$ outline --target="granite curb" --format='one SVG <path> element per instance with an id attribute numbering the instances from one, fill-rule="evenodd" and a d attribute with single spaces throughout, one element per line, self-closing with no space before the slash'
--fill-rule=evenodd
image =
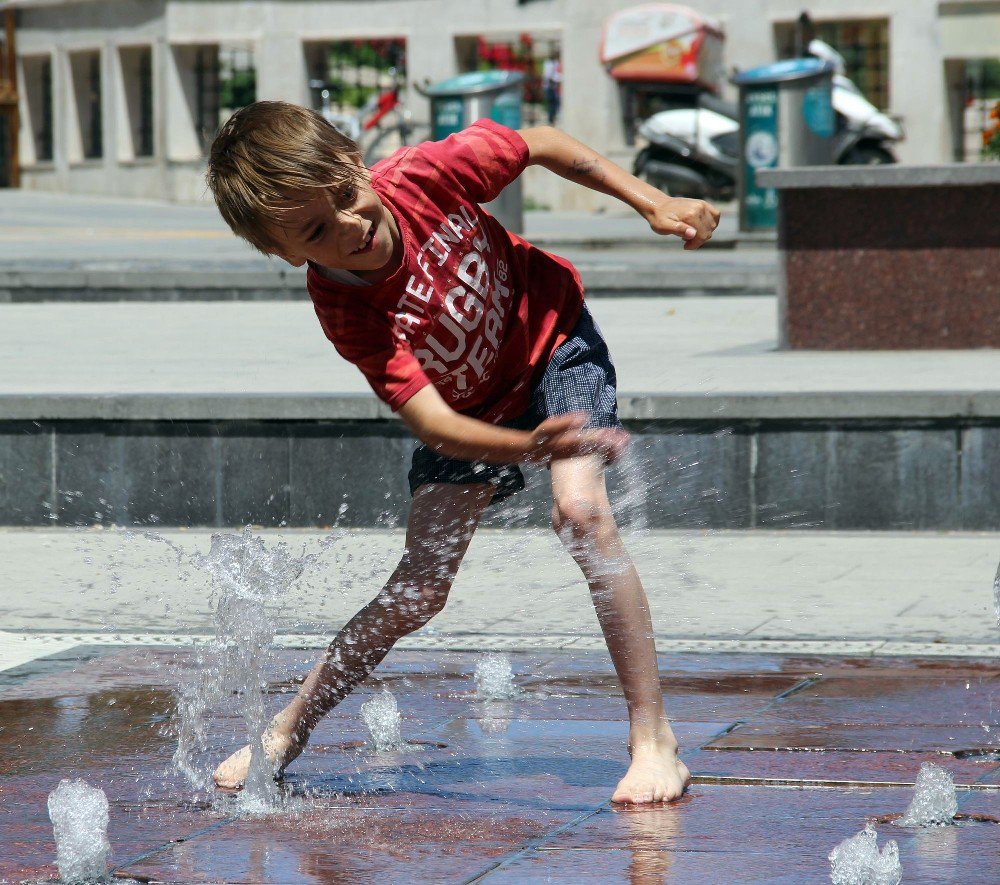
<path id="1" fill-rule="evenodd" d="M 854 390 L 821 392 L 657 394 L 623 392 L 618 398 L 619 417 L 626 421 L 693 421 L 716 422 L 743 421 L 856 421 L 903 420 L 907 421 L 994 420 L 1000 418 L 1000 391 L 934 391 L 912 392 Z M 305 393 L 269 394 L 12 394 L 0 395 L 0 420 L 17 421 L 92 421 L 374 421 L 397 420 L 390 408 L 370 394 L 352 393 L 320 395 Z"/>

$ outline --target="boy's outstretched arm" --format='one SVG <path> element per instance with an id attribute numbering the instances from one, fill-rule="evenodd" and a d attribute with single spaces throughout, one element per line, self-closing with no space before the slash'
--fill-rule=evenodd
<path id="1" fill-rule="evenodd" d="M 428 385 L 411 397 L 399 410 L 399 415 L 414 434 L 429 447 L 447 457 L 494 463 L 515 463 L 525 461 L 547 461 L 554 458 L 565 458 L 588 454 L 598 454 L 611 463 L 622 454 L 628 443 L 628 436 L 624 431 L 606 429 L 582 430 L 587 418 L 586 414 L 571 414 L 549 418 L 532 431 L 523 431 L 497 426 L 462 415 L 450 408 L 433 385 Z"/>
<path id="2" fill-rule="evenodd" d="M 685 240 L 685 250 L 695 250 L 707 241 L 718 224 L 720 213 L 710 204 L 701 200 L 674 198 L 632 175 L 595 151 L 558 129 L 547 126 L 519 130 L 528 147 L 529 163 L 540 165 L 565 178 L 623 201 L 646 219 L 655 232 L 666 235 L 675 235 Z"/>

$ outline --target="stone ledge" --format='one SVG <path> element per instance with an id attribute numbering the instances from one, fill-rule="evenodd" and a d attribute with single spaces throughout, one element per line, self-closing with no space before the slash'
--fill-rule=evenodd
<path id="1" fill-rule="evenodd" d="M 347 393 L 330 395 L 302 394 L 146 394 L 92 395 L 52 394 L 0 395 L 0 419 L 5 420 L 196 421 L 291 420 L 382 420 L 395 418 L 390 408 L 372 395 Z"/>
<path id="2" fill-rule="evenodd" d="M 787 169 L 759 170 L 756 177 L 759 185 L 782 190 L 828 188 L 879 188 L 953 186 L 968 186 L 1000 184 L 1000 163 L 982 163 L 978 164 L 950 164 L 935 166 L 822 166 Z"/>
<path id="3" fill-rule="evenodd" d="M 675 394 L 621 393 L 618 398 L 619 416 L 626 421 L 876 420 L 1000 419 L 1000 391 L 933 391 L 911 392 L 845 390 L 824 392 Z M 119 395 L 57 394 L 0 394 L 0 420 L 33 421 L 79 420 L 118 421 L 378 421 L 397 419 L 390 408 L 370 394 L 123 394 Z"/>
<path id="4" fill-rule="evenodd" d="M 0 303 L 28 303 L 46 301 L 81 301 L 306 300 L 305 277 L 300 273 L 219 269 L 140 269 L 90 270 L 81 268 L 45 269 L 0 267 Z M 721 270 L 714 268 L 676 272 L 666 264 L 661 267 L 634 267 L 625 260 L 602 266 L 584 266 L 579 270 L 588 296 L 615 296 L 701 294 L 774 294 L 777 288 L 778 270 Z"/>

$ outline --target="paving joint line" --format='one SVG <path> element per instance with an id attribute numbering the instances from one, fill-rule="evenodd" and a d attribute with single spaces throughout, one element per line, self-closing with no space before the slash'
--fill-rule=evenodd
<path id="1" fill-rule="evenodd" d="M 728 786 L 759 786 L 788 787 L 832 788 L 896 788 L 913 787 L 916 781 L 904 781 L 894 782 L 888 781 L 842 780 L 779 778 L 715 775 L 692 775 L 692 784 Z M 970 784 L 955 784 L 956 789 L 971 793 L 1000 793 L 1000 785 L 974 783 Z"/>
<path id="2" fill-rule="evenodd" d="M 115 866 L 111 872 L 114 877 L 119 873 L 128 874 L 127 867 L 140 863 L 176 845 L 185 843 L 240 820 L 238 816 L 229 816 L 189 835 L 180 838 L 170 839 L 166 842 L 120 865 Z M 135 880 L 138 881 L 155 881 L 148 878 Z M 136 878 L 130 874 L 129 878 Z"/>
<path id="3" fill-rule="evenodd" d="M 518 850 L 504 857 L 480 872 L 467 879 L 463 880 L 462 885 L 473 885 L 484 880 L 490 875 L 518 859 L 541 847 L 545 843 L 600 813 L 603 808 L 610 806 L 610 799 L 591 809 L 586 810 L 569 821 L 552 829 L 541 835 L 529 841 Z"/>
<path id="4" fill-rule="evenodd" d="M 822 674 L 815 674 L 804 678 L 789 688 L 773 697 L 767 706 L 771 706 L 792 696 L 820 682 L 823 678 Z"/>

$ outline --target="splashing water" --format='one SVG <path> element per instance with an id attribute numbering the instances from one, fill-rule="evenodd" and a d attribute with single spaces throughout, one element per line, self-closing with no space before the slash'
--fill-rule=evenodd
<path id="1" fill-rule="evenodd" d="M 215 762 L 204 754 L 209 744 L 209 715 L 214 709 L 236 699 L 239 704 L 251 753 L 250 767 L 238 803 L 241 811 L 264 814 L 281 806 L 280 794 L 274 779 L 274 767 L 264 751 L 263 740 L 267 724 L 265 671 L 275 634 L 273 608 L 313 557 L 293 557 L 283 542 L 268 549 L 262 538 L 254 537 L 248 528 L 240 535 L 219 533 L 212 536 L 210 553 L 193 559 L 196 565 L 211 575 L 215 602 L 215 638 L 196 651 L 197 676 L 182 688 L 178 705 L 179 727 L 174 763 L 196 789 L 208 790 L 212 787 L 211 770 Z"/>
<path id="2" fill-rule="evenodd" d="M 81 779 L 75 780 L 63 779 L 55 790 L 50 793 L 47 801 L 49 816 L 52 822 L 57 851 L 57 866 L 63 883 L 78 883 L 100 881 L 107 879 L 110 847 L 107 835 L 109 816 L 108 799 L 102 790 L 91 786 Z"/>
<path id="3" fill-rule="evenodd" d="M 1000 627 L 1000 565 L 998 565 L 998 569 L 996 574 L 993 587 L 994 607 L 995 615 L 998 627 Z"/>
<path id="4" fill-rule="evenodd" d="M 916 782 L 914 797 L 903 816 L 894 823 L 898 826 L 915 827 L 941 826 L 952 823 L 958 808 L 955 786 L 952 776 L 944 769 L 932 763 L 923 763 Z"/>
<path id="5" fill-rule="evenodd" d="M 633 443 L 626 450 L 618 462 L 622 488 L 613 507 L 617 517 L 629 524 L 633 532 L 640 535 L 648 531 L 648 513 L 650 492 L 648 479 L 650 473 Z"/>
<path id="6" fill-rule="evenodd" d="M 513 671 L 509 658 L 505 655 L 497 653 L 484 653 L 477 663 L 474 675 L 478 697 L 485 700 L 500 700 L 514 697 L 520 694 L 521 690 L 515 684 Z"/>
<path id="7" fill-rule="evenodd" d="M 373 747 L 377 753 L 393 752 L 402 749 L 404 744 L 401 734 L 401 717 L 395 697 L 386 689 L 384 689 L 362 704 L 360 711 L 362 718 L 371 734 Z"/>
<path id="8" fill-rule="evenodd" d="M 832 850 L 828 857 L 831 864 L 831 880 L 834 885 L 898 885 L 902 877 L 902 873 L 896 841 L 888 840 L 880 854 L 877 842 L 877 832 L 869 823 L 863 831 L 843 841 Z"/>

